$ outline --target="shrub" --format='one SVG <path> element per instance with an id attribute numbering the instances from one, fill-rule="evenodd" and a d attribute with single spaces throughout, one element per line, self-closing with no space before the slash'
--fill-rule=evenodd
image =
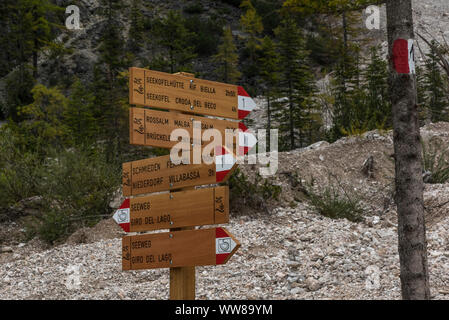
<path id="1" fill-rule="evenodd" d="M 195 49 L 195 53 L 196 53 L 202 56 L 209 56 L 215 53 L 220 42 L 220 40 L 223 30 L 222 25 L 224 24 L 220 21 L 209 18 L 203 18 L 197 15 L 190 17 L 186 18 L 185 23 L 186 28 L 192 33 L 191 42 Z"/>
<path id="2" fill-rule="evenodd" d="M 357 222 L 362 221 L 363 208 L 362 208 L 359 196 L 355 194 L 349 194 L 339 184 L 340 192 L 335 185 L 331 184 L 324 187 L 323 191 L 320 193 L 315 192 L 313 188 L 313 178 L 312 181 L 305 187 L 307 191 L 306 194 L 312 204 L 318 211 L 322 215 L 334 219 L 341 219 L 345 218 L 350 221 Z"/>
<path id="3" fill-rule="evenodd" d="M 18 138 L 10 128 L 6 125 L 0 129 L 0 192 L 2 200 L 0 206 L 6 208 L 25 198 L 31 197 L 37 194 L 38 185 L 42 178 L 41 162 L 39 158 L 35 153 L 27 152 L 22 148 Z"/>
<path id="4" fill-rule="evenodd" d="M 120 168 L 107 162 L 104 155 L 90 150 L 71 150 L 57 153 L 44 162 L 44 173 L 39 188 L 39 192 L 44 198 L 46 205 L 45 212 L 29 221 L 27 228 L 30 234 L 36 234 L 42 239 L 52 243 L 69 235 L 79 227 L 86 226 L 91 226 L 98 222 L 102 217 L 109 215 L 109 203 L 119 184 L 120 176 Z"/>
<path id="5" fill-rule="evenodd" d="M 267 201 L 272 200 L 278 200 L 282 189 L 281 187 L 273 184 L 267 179 L 263 179 L 259 174 L 256 174 L 254 181 L 250 181 L 246 175 L 237 168 L 235 172 L 231 176 L 229 180 L 231 207 L 237 209 L 241 209 L 242 205 L 246 206 L 253 209 L 259 209 L 263 208 L 268 214 Z"/>

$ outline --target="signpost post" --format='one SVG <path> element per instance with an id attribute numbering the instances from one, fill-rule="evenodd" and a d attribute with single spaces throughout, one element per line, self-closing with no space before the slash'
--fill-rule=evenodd
<path id="1" fill-rule="evenodd" d="M 222 141 L 214 141 L 210 154 L 214 160 L 210 163 L 194 163 L 193 151 L 189 151 L 181 163 L 174 163 L 169 155 L 125 163 L 122 166 L 123 193 L 127 198 L 112 218 L 127 232 L 138 232 L 169 229 L 169 232 L 126 236 L 122 239 L 122 270 L 133 270 L 159 268 L 170 268 L 170 299 L 195 299 L 195 266 L 225 264 L 241 245 L 225 228 L 195 229 L 195 226 L 229 223 L 229 188 L 225 186 L 195 189 L 195 186 L 214 184 L 227 181 L 238 164 L 233 152 L 224 147 L 226 143 L 226 129 L 239 130 L 234 141 L 230 142 L 244 155 L 258 142 L 243 124 L 236 121 L 214 119 L 196 115 L 213 116 L 237 120 L 245 118 L 256 105 L 243 88 L 238 86 L 198 79 L 191 74 L 182 73 L 170 74 L 138 68 L 130 68 L 130 104 L 170 110 L 169 112 L 139 108 L 130 108 L 130 144 L 171 148 L 179 142 L 170 140 L 174 129 L 183 129 L 191 137 L 195 137 L 195 123 L 200 122 L 200 130 L 215 129 L 222 135 Z M 191 140 L 188 144 L 201 145 L 202 152 L 206 141 L 199 135 L 201 141 Z M 138 195 L 163 191 L 169 192 L 136 197 Z"/>

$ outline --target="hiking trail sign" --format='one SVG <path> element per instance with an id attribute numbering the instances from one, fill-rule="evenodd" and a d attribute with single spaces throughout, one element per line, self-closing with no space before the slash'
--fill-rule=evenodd
<path id="1" fill-rule="evenodd" d="M 170 155 L 123 163 L 122 168 L 123 195 L 127 197 L 112 218 L 127 232 L 139 232 L 169 229 L 169 232 L 125 236 L 122 240 L 122 270 L 170 268 L 170 299 L 195 299 L 195 266 L 225 264 L 241 245 L 225 228 L 195 229 L 195 226 L 229 223 L 229 186 L 224 186 L 194 189 L 195 186 L 214 184 L 226 181 L 238 165 L 233 150 L 227 150 L 226 131 L 231 130 L 234 136 L 227 147 L 236 146 L 237 154 L 244 155 L 257 144 L 257 139 L 242 123 L 235 121 L 246 117 L 256 106 L 254 100 L 239 86 L 198 79 L 187 73 L 171 74 L 138 68 L 130 68 L 129 91 L 129 104 L 167 110 L 172 112 L 144 108 L 130 108 L 130 144 L 168 148 L 189 158 L 175 164 Z M 182 141 L 182 148 L 178 145 L 179 141 L 171 137 L 175 129 L 183 129 L 190 140 Z M 221 141 L 213 141 L 218 135 L 211 135 L 213 142 L 201 133 L 208 129 L 216 129 L 221 136 Z M 203 152 L 211 155 L 210 164 L 201 159 Z M 209 117 L 227 118 L 232 120 L 215 119 Z M 156 192 L 160 193 L 142 196 L 136 196 Z M 201 152 L 198 158 L 198 148 Z"/>
<path id="2" fill-rule="evenodd" d="M 137 235 L 133 236 L 125 236 L 122 241 L 122 270 L 129 270 L 197 266 L 225 264 L 236 251 L 240 247 L 240 243 L 224 228 L 220 228 L 190 230 L 162 233 Z"/>
<path id="3" fill-rule="evenodd" d="M 122 188 L 124 197 L 148 193 L 178 189 L 188 187 L 210 184 L 214 184 L 226 181 L 237 166 L 237 161 L 234 155 L 226 150 L 224 147 L 217 147 L 214 155 L 215 161 L 210 164 L 201 163 L 197 164 L 192 163 L 194 159 L 191 151 L 189 160 L 190 164 L 174 164 L 171 160 L 169 155 L 125 163 L 122 166 Z"/>
<path id="4" fill-rule="evenodd" d="M 130 104 L 153 107 L 163 109 L 172 110 L 176 110 L 184 112 L 214 116 L 233 119 L 244 119 L 256 106 L 255 102 L 241 86 L 234 85 L 199 79 L 192 76 L 165 73 L 161 72 L 133 67 L 130 70 L 129 84 L 130 92 Z"/>
<path id="5" fill-rule="evenodd" d="M 204 130 L 213 129 L 218 130 L 222 138 L 220 145 L 226 145 L 226 130 L 236 131 L 231 142 L 240 148 L 239 153 L 241 155 L 247 154 L 249 150 L 256 145 L 257 139 L 242 122 L 230 121 L 200 117 L 178 113 L 168 112 L 139 108 L 130 108 L 130 143 L 134 145 L 140 145 L 167 148 L 171 148 L 176 145 L 179 141 L 171 140 L 171 135 L 174 130 L 179 129 L 186 130 L 190 138 L 190 143 L 201 144 L 202 146 L 207 145 L 209 141 L 204 141 L 202 133 Z M 194 122 L 200 122 L 198 133 L 194 132 Z M 194 137 L 197 133 L 200 137 Z"/>
<path id="6" fill-rule="evenodd" d="M 170 193 L 164 193 L 141 197 L 135 197 L 130 199 L 126 199 L 115 213 L 113 218 L 125 232 L 138 232 L 192 226 L 220 224 L 229 222 L 229 186 L 222 186 L 213 188 L 205 188 L 193 190 Z"/>

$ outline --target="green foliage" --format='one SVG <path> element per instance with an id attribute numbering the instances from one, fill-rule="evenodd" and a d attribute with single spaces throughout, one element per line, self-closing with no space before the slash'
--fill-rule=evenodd
<path id="1" fill-rule="evenodd" d="M 33 218 L 28 225 L 28 233 L 36 234 L 42 239 L 51 243 L 69 235 L 79 226 L 91 226 L 110 213 L 109 204 L 113 194 L 119 184 L 120 176 L 120 167 L 109 164 L 104 156 L 91 150 L 80 150 L 74 149 L 69 151 L 56 152 L 42 163 L 44 174 L 38 186 L 39 194 L 43 197 L 45 205 L 44 210 L 41 215 Z"/>
<path id="2" fill-rule="evenodd" d="M 305 40 L 302 31 L 291 17 L 287 16 L 282 20 L 281 24 L 275 31 L 278 41 L 278 47 L 280 58 L 279 69 L 280 67 L 280 79 L 279 86 L 281 89 L 280 93 L 287 99 L 282 102 L 280 102 L 276 108 L 274 115 L 279 124 L 279 134 L 281 138 L 280 145 L 281 150 L 289 150 L 306 145 L 308 141 L 306 137 L 310 135 L 307 131 L 306 123 L 310 121 L 309 117 L 313 114 L 317 114 L 314 107 L 314 97 L 316 90 L 314 78 L 308 57 L 309 53 L 305 48 Z"/>
<path id="3" fill-rule="evenodd" d="M 131 20 L 130 27 L 128 35 L 128 43 L 129 47 L 132 52 L 137 52 L 141 49 L 144 44 L 145 38 L 145 22 L 144 17 L 142 13 L 142 4 L 141 0 L 132 0 L 132 6 L 130 14 L 131 14 L 130 18 Z"/>
<path id="4" fill-rule="evenodd" d="M 71 93 L 67 103 L 67 107 L 64 114 L 64 120 L 70 132 L 70 139 L 74 145 L 81 145 L 92 141 L 98 131 L 98 125 L 94 116 L 94 104 L 95 96 L 83 85 L 79 79 L 75 79 L 75 80 L 71 87 Z"/>
<path id="5" fill-rule="evenodd" d="M 257 54 L 260 49 L 261 38 L 260 37 L 263 30 L 263 24 L 261 18 L 252 4 L 251 0 L 244 0 L 240 7 L 245 11 L 240 20 L 241 29 L 247 34 L 244 39 L 245 43 L 245 53 L 248 57 L 244 63 L 244 75 L 247 79 L 246 81 L 249 86 L 255 86 L 254 78 L 258 75 L 259 68 L 257 64 L 258 57 Z M 252 88 L 247 86 L 247 90 Z"/>
<path id="6" fill-rule="evenodd" d="M 316 192 L 313 187 L 314 181 L 313 180 L 305 187 L 306 193 L 312 204 L 318 211 L 322 215 L 334 219 L 340 219 L 347 218 L 349 221 L 358 222 L 363 220 L 363 208 L 362 208 L 359 195 L 354 194 L 350 194 L 340 185 L 330 184 L 322 188 L 321 186 L 322 192 Z"/>
<path id="7" fill-rule="evenodd" d="M 223 23 L 217 19 L 213 19 L 208 17 L 204 17 L 196 15 L 186 18 L 185 22 L 185 26 L 191 33 L 191 42 L 194 46 L 194 52 L 200 56 L 209 56 L 215 54 L 219 45 L 223 27 Z"/>
<path id="8" fill-rule="evenodd" d="M 238 209 L 243 205 L 253 209 L 259 209 L 263 208 L 267 211 L 266 203 L 270 200 L 278 200 L 282 191 L 281 187 L 273 184 L 267 179 L 263 179 L 257 172 L 254 181 L 250 181 L 246 175 L 237 168 L 231 176 L 229 180 L 231 206 Z"/>
<path id="9" fill-rule="evenodd" d="M 33 100 L 31 104 L 19 108 L 18 114 L 25 119 L 21 124 L 20 129 L 27 138 L 27 146 L 29 150 L 45 150 L 48 146 L 61 147 L 68 138 L 68 129 L 62 120 L 67 107 L 67 98 L 56 88 L 48 88 L 38 83 L 32 90 Z"/>
<path id="10" fill-rule="evenodd" d="M 21 61 L 25 63 L 25 56 L 32 55 L 33 73 L 34 78 L 37 78 L 38 74 L 37 66 L 38 53 L 40 50 L 53 48 L 62 46 L 53 40 L 56 36 L 56 29 L 62 27 L 56 23 L 58 22 L 57 15 L 62 13 L 64 9 L 52 3 L 48 0 L 19 0 L 15 7 L 16 11 L 13 11 L 20 30 L 14 30 L 13 33 L 19 36 L 20 47 L 23 48 L 21 53 L 22 57 Z M 19 35 L 18 31 L 23 33 Z"/>
<path id="11" fill-rule="evenodd" d="M 0 203 L 0 207 L 7 208 L 22 199 L 36 195 L 39 184 L 42 180 L 41 160 L 36 153 L 31 153 L 24 148 L 18 136 L 14 134 L 14 132 L 8 125 L 0 128 L 0 192 L 2 200 Z"/>
<path id="12" fill-rule="evenodd" d="M 272 115 L 273 101 L 279 97 L 279 89 L 280 73 L 279 66 L 280 58 L 275 45 L 274 41 L 269 37 L 265 36 L 262 42 L 261 49 L 261 55 L 259 59 L 261 81 L 261 85 L 263 89 L 264 95 L 267 100 L 267 141 L 270 141 L 269 137 L 272 126 Z"/>
<path id="13" fill-rule="evenodd" d="M 229 26 L 224 29 L 222 41 L 218 48 L 218 53 L 213 56 L 213 61 L 217 62 L 220 65 L 216 71 L 220 76 L 220 80 L 226 83 L 236 83 L 239 78 L 240 78 L 241 74 L 238 68 L 238 55 L 236 46 L 235 46 L 230 27 Z"/>
<path id="14" fill-rule="evenodd" d="M 441 69 L 438 63 L 439 59 L 437 55 L 439 49 L 437 43 L 433 40 L 430 47 L 430 51 L 427 55 L 425 62 L 423 77 L 424 102 L 428 111 L 430 117 L 429 117 L 432 122 L 447 121 L 449 120 L 449 113 L 447 106 L 449 102 L 448 95 L 448 85 L 449 85 L 447 77 L 443 77 Z"/>
<path id="15" fill-rule="evenodd" d="M 371 59 L 366 69 L 362 75 L 364 79 L 363 88 L 366 93 L 366 99 L 364 104 L 360 109 L 364 110 L 368 131 L 377 128 L 382 125 L 386 128 L 392 128 L 392 118 L 391 101 L 389 93 L 388 78 L 389 77 L 388 64 L 380 55 L 380 47 L 371 47 Z"/>
<path id="16" fill-rule="evenodd" d="M 392 120 L 391 101 L 389 96 L 388 81 L 388 67 L 387 62 L 380 57 L 380 47 L 373 47 L 371 50 L 371 55 L 369 63 L 364 71 L 360 73 L 360 61 L 356 60 L 348 60 L 345 64 L 338 67 L 332 89 L 334 97 L 334 126 L 331 131 L 333 141 L 339 138 L 343 135 L 358 135 L 370 130 L 385 130 L 392 127 Z"/>
<path id="17" fill-rule="evenodd" d="M 449 149 L 440 142 L 436 141 L 434 142 L 430 141 L 429 143 L 422 143 L 423 157 L 423 171 L 429 175 L 425 179 L 426 183 L 436 184 L 445 183 L 449 181 Z"/>
<path id="18" fill-rule="evenodd" d="M 33 101 L 33 97 L 31 91 L 35 85 L 35 82 L 32 75 L 32 69 L 30 65 L 25 64 L 10 73 L 6 79 L 6 100 L 3 109 L 5 116 L 17 122 L 21 121 L 22 117 L 18 113 L 20 106 L 29 104 Z"/>
<path id="19" fill-rule="evenodd" d="M 158 44 L 164 49 L 164 53 L 158 57 L 161 64 L 159 67 L 162 71 L 173 73 L 181 71 L 191 71 L 192 68 L 191 63 L 192 59 L 196 57 L 191 40 L 193 38 L 193 34 L 187 29 L 185 20 L 178 11 L 170 10 L 165 18 L 162 19 L 155 22 L 154 30 L 154 34 L 157 39 Z"/>
<path id="20" fill-rule="evenodd" d="M 102 14 L 105 19 L 105 26 L 101 33 L 101 41 L 99 47 L 100 56 L 94 70 L 94 80 L 92 84 L 92 89 L 95 95 L 95 117 L 98 123 L 100 130 L 98 138 L 107 140 L 106 148 L 106 152 L 108 160 L 116 163 L 120 161 L 121 153 L 123 146 L 123 142 L 128 123 L 127 105 L 122 101 L 129 96 L 127 85 L 126 76 L 122 75 L 123 70 L 127 70 L 130 65 L 129 56 L 125 48 L 121 30 L 122 24 L 119 13 L 124 7 L 123 0 L 103 0 L 103 6 Z"/>
<path id="21" fill-rule="evenodd" d="M 263 0 L 252 0 L 252 3 L 258 14 L 261 18 L 265 35 L 271 36 L 275 35 L 273 31 L 279 24 L 281 20 L 281 16 L 280 16 L 279 12 L 282 7 L 282 2 L 274 0 L 269 1 Z"/>

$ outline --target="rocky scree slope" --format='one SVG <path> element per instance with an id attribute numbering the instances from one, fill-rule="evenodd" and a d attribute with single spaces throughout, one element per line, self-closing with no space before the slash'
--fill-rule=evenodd
<path id="1" fill-rule="evenodd" d="M 240 212 L 233 212 L 230 225 L 225 226 L 242 242 L 242 247 L 226 265 L 218 266 L 197 267 L 197 299 L 400 299 L 399 262 L 397 251 L 397 233 L 395 208 L 391 199 L 391 181 L 393 174 L 393 164 L 389 157 L 392 152 L 391 134 L 373 131 L 358 137 L 344 138 L 330 145 L 324 142 L 306 148 L 279 154 L 279 172 L 269 179 L 283 188 L 281 202 L 268 204 L 269 214 L 250 215 Z M 39 247 L 36 242 L 9 245 L 9 250 L 0 254 L 0 296 L 4 299 L 168 299 L 169 273 L 167 269 L 121 272 L 121 230 L 109 219 L 90 229 L 81 230 L 67 243 L 50 249 Z M 427 231 L 432 299 L 449 299 L 449 183 L 436 185 L 426 184 L 424 197 L 427 210 Z M 354 223 L 345 219 L 335 220 L 320 216 L 308 202 L 300 199 L 302 190 L 297 188 L 295 172 L 300 178 L 312 174 L 321 190 L 329 181 L 329 173 L 338 178 L 342 186 L 353 189 L 363 195 L 364 222 Z M 423 127 L 421 133 L 424 140 L 439 139 L 446 147 L 449 142 L 449 123 L 438 123 Z M 369 155 L 374 157 L 373 175 L 369 178 L 359 170 Z M 241 165 L 242 170 L 250 177 L 256 173 L 257 166 Z"/>

